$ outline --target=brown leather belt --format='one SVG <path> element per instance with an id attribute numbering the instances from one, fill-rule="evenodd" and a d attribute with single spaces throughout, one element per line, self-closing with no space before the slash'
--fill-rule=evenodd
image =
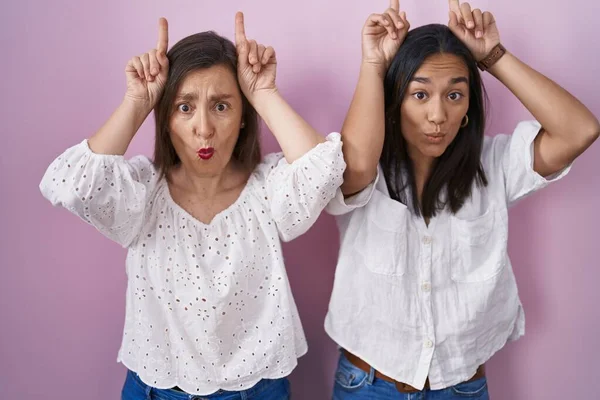
<path id="1" fill-rule="evenodd" d="M 387 376 L 376 370 L 375 373 L 375 377 L 395 384 L 397 390 L 402 393 L 412 393 L 419 392 L 421 391 L 405 383 L 397 381 L 392 378 Z M 343 353 L 352 364 L 362 370 L 368 373 L 370 372 L 371 366 L 366 362 L 357 356 L 342 348 Z M 484 365 L 478 366 L 478 368 L 474 376 L 464 382 L 471 382 L 484 377 L 485 375 L 485 370 Z M 430 389 L 429 381 L 427 378 L 423 390 Z"/>

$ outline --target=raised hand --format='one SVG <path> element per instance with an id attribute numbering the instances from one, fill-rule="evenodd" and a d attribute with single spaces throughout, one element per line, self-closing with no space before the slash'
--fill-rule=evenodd
<path id="1" fill-rule="evenodd" d="M 489 12 L 483 12 L 479 9 L 472 10 L 469 3 L 462 3 L 461 5 L 459 0 L 449 0 L 449 21 L 448 26 L 451 30 L 469 49 L 477 61 L 480 61 L 486 57 L 496 45 L 500 43 L 500 35 L 493 15 Z"/>
<path id="2" fill-rule="evenodd" d="M 150 109 L 154 107 L 162 94 L 167 80 L 169 65 L 168 59 L 166 55 L 168 47 L 168 24 L 166 18 L 160 18 L 158 40 L 156 48 L 139 56 L 134 57 L 128 61 L 125 71 L 127 80 L 127 87 L 126 98 L 142 104 Z"/>
<path id="3" fill-rule="evenodd" d="M 407 35 L 410 25 L 406 17 L 405 12 L 400 12 L 399 0 L 390 0 L 390 7 L 381 14 L 371 14 L 365 23 L 362 30 L 362 50 L 363 62 L 373 64 L 380 68 L 384 72 L 386 71 L 399 48 Z"/>
<path id="4" fill-rule="evenodd" d="M 277 64 L 275 52 L 271 46 L 267 47 L 252 40 L 247 39 L 245 34 L 244 17 L 242 13 L 238 12 L 235 18 L 235 39 L 238 57 L 238 79 L 242 90 L 244 94 L 251 102 L 256 95 L 260 93 L 276 92 L 277 90 L 275 82 L 276 78 L 276 68 Z"/>

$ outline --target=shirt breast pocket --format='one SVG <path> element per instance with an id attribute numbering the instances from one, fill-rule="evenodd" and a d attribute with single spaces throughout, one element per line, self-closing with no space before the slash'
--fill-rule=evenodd
<path id="1" fill-rule="evenodd" d="M 407 254 L 408 224 L 410 220 L 410 214 L 406 206 L 384 195 L 376 190 L 369 204 L 362 209 L 363 215 L 362 224 L 356 235 L 354 243 L 355 252 L 361 258 L 359 262 L 366 266 L 370 271 L 379 274 L 393 276 L 401 276 L 406 273 L 407 265 Z"/>
<path id="2" fill-rule="evenodd" d="M 464 283 L 476 283 L 491 280 L 502 272 L 507 263 L 507 247 L 508 225 L 506 210 L 497 209 L 491 204 L 483 215 L 470 219 L 462 219 L 455 216 L 451 216 L 451 264 L 452 278 L 455 282 Z"/>

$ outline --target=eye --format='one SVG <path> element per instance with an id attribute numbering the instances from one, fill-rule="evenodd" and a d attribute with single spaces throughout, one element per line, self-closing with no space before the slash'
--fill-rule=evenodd
<path id="1" fill-rule="evenodd" d="M 413 97 L 417 99 L 418 100 L 422 100 L 426 99 L 427 95 L 425 92 L 417 92 L 413 94 Z"/>
<path id="2" fill-rule="evenodd" d="M 215 108 L 217 111 L 222 112 L 226 111 L 228 109 L 228 105 L 224 103 L 218 103 Z"/>
<path id="3" fill-rule="evenodd" d="M 189 105 L 184 103 L 185 104 L 181 104 L 177 107 L 179 111 L 184 113 L 188 113 L 191 109 Z"/>
<path id="4" fill-rule="evenodd" d="M 457 92 L 453 92 L 448 95 L 448 96 L 451 100 L 455 101 L 459 100 L 464 97 L 463 96 L 461 93 Z"/>

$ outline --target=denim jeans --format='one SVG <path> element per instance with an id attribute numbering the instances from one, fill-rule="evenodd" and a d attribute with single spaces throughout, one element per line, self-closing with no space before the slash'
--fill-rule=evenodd
<path id="1" fill-rule="evenodd" d="M 441 390 L 425 390 L 413 393 L 400 393 L 393 383 L 381 379 L 375 378 L 375 371 L 372 367 L 370 374 L 353 365 L 342 353 L 339 360 L 335 378 L 333 397 L 334 400 L 451 400 L 470 399 L 489 400 L 489 396 L 487 386 L 487 381 L 485 377 L 467 383 L 463 383 Z"/>
<path id="2" fill-rule="evenodd" d="M 221 390 L 209 395 L 198 396 L 171 389 L 159 389 L 146 385 L 134 371 L 128 371 L 121 397 L 122 400 L 229 400 L 290 400 L 290 385 L 287 378 L 282 378 L 273 380 L 263 379 L 251 388 L 243 391 L 227 391 Z"/>

